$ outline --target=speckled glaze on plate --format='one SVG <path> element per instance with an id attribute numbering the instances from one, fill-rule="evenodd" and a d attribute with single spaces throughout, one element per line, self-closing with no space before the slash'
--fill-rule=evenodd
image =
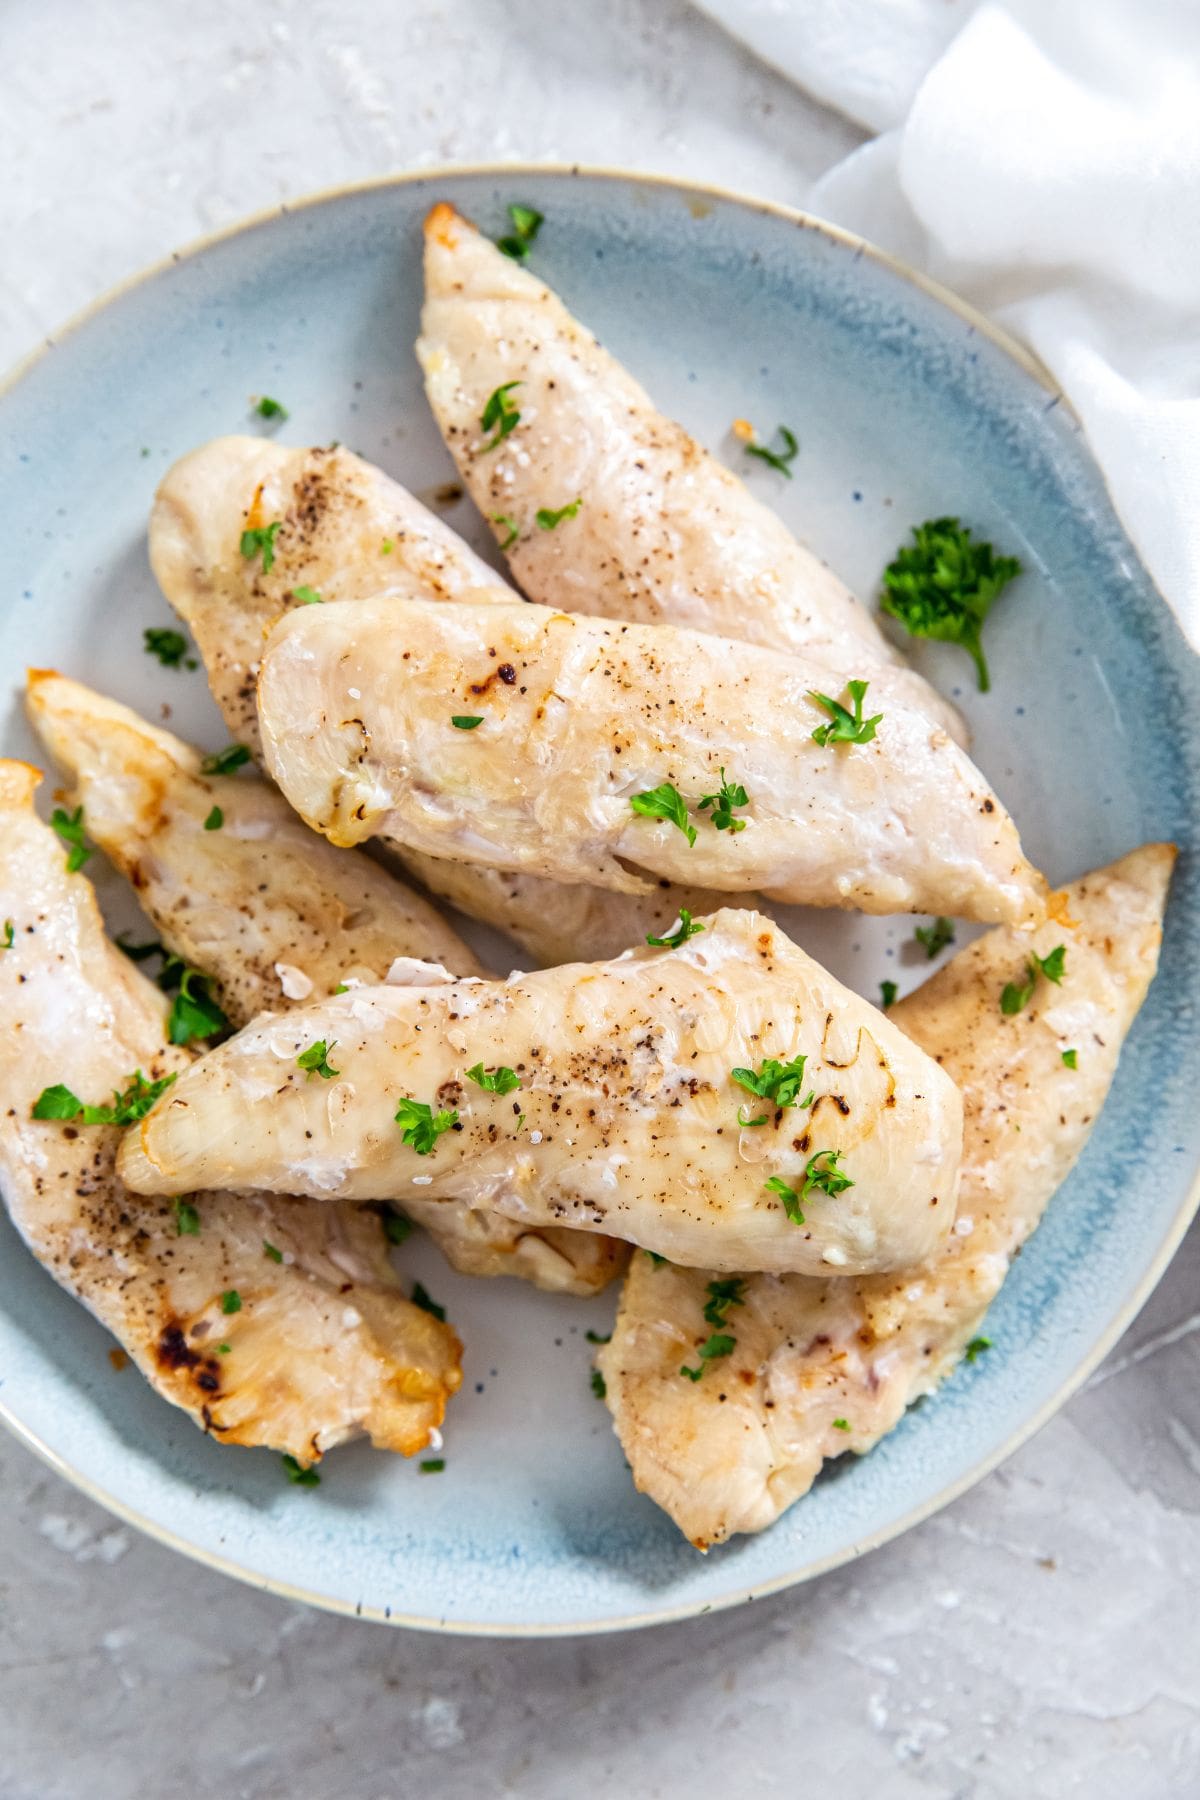
<path id="1" fill-rule="evenodd" d="M 632 1486 L 603 1407 L 591 1394 L 586 1329 L 606 1330 L 616 1296 L 583 1303 L 454 1276 L 418 1238 L 399 1254 L 449 1310 L 467 1344 L 465 1387 L 446 1421 L 446 1473 L 434 1478 L 359 1445 L 330 1455 L 317 1491 L 288 1486 L 273 1455 L 222 1450 L 107 1356 L 110 1340 L 32 1261 L 0 1220 L 0 1417 L 56 1468 L 113 1510 L 183 1551 L 257 1585 L 365 1617 L 477 1633 L 537 1636 L 647 1624 L 727 1606 L 805 1578 L 876 1546 L 960 1493 L 1048 1417 L 1110 1346 L 1148 1294 L 1197 1205 L 1200 1051 L 1193 1025 L 1200 988 L 1200 902 L 1189 844 L 1200 784 L 1199 669 L 1118 524 L 1074 420 L 1028 361 L 962 308 L 856 241 L 783 209 L 645 176 L 508 167 L 397 179 L 318 198 L 213 239 L 110 296 L 20 370 L 0 397 L 0 656 L 4 752 L 38 761 L 17 697 L 26 663 L 59 666 L 155 716 L 167 701 L 175 728 L 215 747 L 225 736 L 199 676 L 164 671 L 140 652 L 142 627 L 170 618 L 148 571 L 143 533 L 154 484 L 177 454 L 211 436 L 250 428 L 248 398 L 267 391 L 290 408 L 284 441 L 346 441 L 428 498 L 453 474 L 426 409 L 412 349 L 421 294 L 420 219 L 444 196 L 491 230 L 514 198 L 546 213 L 535 265 L 671 411 L 740 471 L 864 595 L 912 522 L 955 512 L 1024 560 L 1028 571 L 988 625 L 993 693 L 976 696 L 964 656 L 929 647 L 920 665 L 967 709 L 978 758 L 1016 816 L 1029 852 L 1057 882 L 1155 837 L 1182 843 L 1160 976 L 1129 1040 L 1110 1101 L 1083 1159 L 1013 1272 L 989 1319 L 995 1349 L 916 1409 L 868 1458 L 839 1462 L 773 1530 L 700 1557 Z M 909 922 L 809 914 L 788 923 L 842 977 L 873 997 L 884 974 L 913 986 Z M 746 461 L 727 434 L 735 416 L 799 434 L 793 481 Z M 446 516 L 480 548 L 491 541 L 462 500 Z M 102 898 L 118 927 L 132 917 L 119 882 L 101 879 Z"/>

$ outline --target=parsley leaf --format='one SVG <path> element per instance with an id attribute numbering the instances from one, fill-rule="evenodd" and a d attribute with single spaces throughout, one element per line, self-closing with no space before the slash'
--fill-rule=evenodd
<path id="1" fill-rule="evenodd" d="M 875 739 L 877 725 L 883 717 L 882 713 L 865 720 L 863 716 L 863 699 L 869 685 L 867 681 L 853 680 L 847 683 L 847 689 L 854 709 L 852 713 L 838 701 L 814 690 L 809 690 L 809 698 L 830 714 L 830 722 L 817 727 L 812 733 L 812 739 L 823 747 L 831 743 L 847 742 L 853 744 L 864 745 Z"/>
<path id="2" fill-rule="evenodd" d="M 845 1418 L 837 1418 L 832 1421 L 833 1428 L 845 1432 L 850 1432 L 852 1428 L 849 1423 Z"/>
<path id="3" fill-rule="evenodd" d="M 1075 1048 L 1063 1050 L 1061 1059 L 1063 1064 L 1070 1069 L 1077 1069 L 1078 1065 L 1078 1053 Z"/>
<path id="4" fill-rule="evenodd" d="M 251 760 L 251 752 L 245 745 L 233 743 L 221 751 L 205 756 L 201 764 L 201 773 L 207 775 L 231 776 L 239 768 Z"/>
<path id="5" fill-rule="evenodd" d="M 292 597 L 304 604 L 311 604 L 324 603 L 322 595 L 309 585 L 302 585 L 292 590 Z"/>
<path id="6" fill-rule="evenodd" d="M 952 921 L 939 915 L 931 926 L 915 928 L 914 935 L 915 941 L 925 949 L 928 960 L 932 960 L 945 948 L 955 942 L 955 933 Z"/>
<path id="7" fill-rule="evenodd" d="M 333 1079 L 342 1072 L 331 1066 L 328 1060 L 328 1054 L 335 1046 L 335 1041 L 316 1040 L 296 1058 L 297 1066 L 306 1072 L 309 1078 L 315 1073 L 325 1080 Z"/>
<path id="8" fill-rule="evenodd" d="M 605 1399 L 607 1392 L 605 1378 L 599 1369 L 593 1368 L 590 1373 L 591 1388 L 594 1395 L 600 1399 Z"/>
<path id="9" fill-rule="evenodd" d="M 177 1235 L 199 1236 L 200 1232 L 200 1215 L 195 1205 L 181 1198 L 176 1198 L 173 1203 L 173 1208 L 176 1225 Z"/>
<path id="10" fill-rule="evenodd" d="M 275 540 L 282 527 L 283 521 L 277 520 L 266 526 L 246 529 L 241 534 L 239 547 L 243 558 L 249 560 L 262 553 L 262 573 L 269 573 L 275 562 Z"/>
<path id="11" fill-rule="evenodd" d="M 483 722 L 483 716 L 469 715 L 451 715 L 451 725 L 460 730 L 468 731 L 473 730 Z"/>
<path id="12" fill-rule="evenodd" d="M 1042 973 L 1048 980 L 1057 985 L 1061 984 L 1065 969 L 1066 946 L 1059 944 L 1043 959 L 1034 954 L 1033 959 L 1038 965 Z"/>
<path id="13" fill-rule="evenodd" d="M 553 530 L 562 521 L 576 516 L 582 504 L 581 497 L 557 509 L 539 508 L 536 513 L 536 522 L 542 530 Z"/>
<path id="14" fill-rule="evenodd" d="M 965 1360 L 969 1363 L 974 1363 L 980 1354 L 984 1353 L 992 1347 L 992 1341 L 989 1337 L 980 1335 L 972 1339 L 965 1349 Z"/>
<path id="15" fill-rule="evenodd" d="M 744 445 L 746 453 L 761 460 L 790 479 L 792 475 L 790 464 L 798 453 L 798 439 L 788 427 L 781 425 L 777 429 L 777 435 L 782 443 L 782 449 L 774 450 L 766 446 L 753 443 Z"/>
<path id="16" fill-rule="evenodd" d="M 81 1102 L 70 1089 L 59 1083 L 44 1090 L 33 1107 L 32 1117 L 39 1120 L 52 1119 L 70 1121 L 80 1117 L 86 1125 L 104 1124 L 125 1126 L 136 1122 L 145 1116 L 163 1092 L 173 1084 L 177 1076 L 172 1073 L 156 1081 L 148 1081 L 139 1068 L 128 1077 L 128 1084 L 124 1092 L 114 1091 L 113 1105 L 92 1105 Z"/>
<path id="17" fill-rule="evenodd" d="M 512 1092 L 521 1087 L 521 1081 L 513 1069 L 505 1065 L 500 1065 L 492 1072 L 486 1072 L 480 1061 L 466 1071 L 467 1077 L 483 1090 L 503 1096 Z"/>
<path id="18" fill-rule="evenodd" d="M 224 1315 L 232 1315 L 242 1311 L 242 1299 L 237 1289 L 231 1289 L 223 1292 L 220 1299 L 221 1310 Z"/>
<path id="19" fill-rule="evenodd" d="M 429 1155 L 433 1150 L 437 1140 L 442 1134 L 458 1124 L 458 1110 L 444 1110 L 434 1114 L 430 1105 L 406 1097 L 401 1099 L 394 1121 L 402 1127 L 402 1141 L 412 1146 L 418 1155 Z"/>
<path id="20" fill-rule="evenodd" d="M 413 1223 L 408 1217 L 391 1207 L 385 1205 L 382 1215 L 382 1222 L 385 1235 L 391 1245 L 400 1245 L 407 1241 L 415 1228 Z"/>
<path id="21" fill-rule="evenodd" d="M 414 1284 L 411 1296 L 413 1304 L 428 1313 L 440 1322 L 445 1322 L 446 1315 L 445 1308 L 433 1300 L 421 1283 L 417 1280 Z"/>
<path id="22" fill-rule="evenodd" d="M 497 247 L 507 256 L 519 261 L 526 258 L 544 220 L 544 215 L 534 209 L 515 203 L 510 203 L 507 209 L 513 228 L 512 234 L 503 236 L 497 240 Z"/>
<path id="23" fill-rule="evenodd" d="M 479 454 L 484 454 L 495 448 L 514 430 L 520 419 L 520 412 L 509 405 L 506 396 L 522 382 L 518 379 L 498 386 L 489 397 L 480 418 L 480 425 L 483 432 L 493 431 L 492 439 L 481 446 Z"/>
<path id="24" fill-rule="evenodd" d="M 84 845 L 83 805 L 78 805 L 70 815 L 63 808 L 55 808 L 51 816 L 50 824 L 62 842 L 70 846 L 66 862 L 68 872 L 76 872 L 84 866 L 94 852 Z"/>
<path id="25" fill-rule="evenodd" d="M 746 790 L 741 784 L 729 783 L 726 779 L 723 765 L 720 769 L 721 786 L 718 793 L 704 796 L 698 803 L 698 809 L 704 811 L 710 807 L 714 808 L 711 821 L 718 830 L 729 830 L 732 834 L 744 830 L 747 822 L 733 818 L 733 808 L 747 806 L 749 802 Z"/>
<path id="26" fill-rule="evenodd" d="M 766 1058 L 757 1072 L 747 1068 L 736 1067 L 731 1070 L 731 1079 L 740 1086 L 756 1096 L 771 1101 L 778 1111 L 798 1104 L 805 1107 L 813 1105 L 812 1091 L 802 1099 L 798 1099 L 807 1058 L 803 1053 L 785 1064 L 776 1058 Z M 745 1127 L 767 1123 L 768 1113 L 749 1120 L 742 1117 L 743 1109 L 739 1107 L 738 1122 Z"/>
<path id="27" fill-rule="evenodd" d="M 780 1197 L 786 1217 L 794 1224 L 801 1225 L 805 1223 L 805 1216 L 801 1207 L 799 1193 L 778 1176 L 767 1179 L 765 1187 Z"/>
<path id="28" fill-rule="evenodd" d="M 498 547 L 503 553 L 519 540 L 520 533 L 518 524 L 511 516 L 504 514 L 491 515 L 492 522 L 507 528 L 507 535 Z"/>
<path id="29" fill-rule="evenodd" d="M 707 1298 L 703 1310 L 703 1316 L 706 1322 L 716 1327 L 724 1325 L 729 1306 L 744 1304 L 745 1278 L 732 1277 L 727 1279 L 714 1279 L 707 1284 Z"/>
<path id="30" fill-rule="evenodd" d="M 0 948 L 6 950 L 13 948 L 15 929 L 13 919 L 7 919 L 4 924 L 3 937 L 0 941 Z"/>
<path id="31" fill-rule="evenodd" d="M 73 1120 L 82 1112 L 82 1103 L 72 1091 L 62 1083 L 45 1088 L 32 1108 L 32 1118 L 39 1120 Z"/>
<path id="32" fill-rule="evenodd" d="M 661 936 L 647 935 L 645 941 L 649 946 L 677 948 L 693 936 L 703 932 L 705 928 L 703 924 L 694 922 L 690 910 L 681 907 L 679 914 L 679 924 L 669 935 Z"/>
<path id="33" fill-rule="evenodd" d="M 281 1250 L 267 1240 L 263 1240 L 263 1251 L 266 1258 L 277 1264 L 282 1264 L 283 1260 L 283 1254 Z"/>
<path id="34" fill-rule="evenodd" d="M 444 1472 L 446 1465 L 444 1458 L 429 1458 L 421 1461 L 418 1465 L 418 1472 L 423 1475 L 435 1474 Z"/>
<path id="35" fill-rule="evenodd" d="M 1001 1012 L 1006 1016 L 1013 1016 L 1021 1012 L 1029 1002 L 1034 992 L 1039 973 L 1054 984 L 1060 985 L 1065 971 L 1066 945 L 1058 945 L 1044 959 L 1032 952 L 1026 963 L 1026 980 L 1022 982 L 1008 982 L 1003 989 L 1001 996 Z"/>
<path id="36" fill-rule="evenodd" d="M 686 1364 L 681 1367 L 680 1374 L 695 1382 L 700 1380 L 709 1361 L 730 1356 L 736 1345 L 736 1340 L 731 1334 L 715 1333 L 699 1348 L 698 1354 L 700 1361 L 699 1367 L 689 1368 Z"/>
<path id="37" fill-rule="evenodd" d="M 209 978 L 177 957 L 168 956 L 158 978 L 160 987 L 167 991 L 179 984 L 168 1017 L 168 1036 L 172 1044 L 183 1045 L 196 1038 L 208 1038 L 228 1028 L 229 1021 L 222 1009 L 211 996 Z"/>
<path id="38" fill-rule="evenodd" d="M 899 620 L 912 636 L 960 644 L 974 659 L 980 692 L 989 690 L 990 679 L 981 641 L 981 632 L 993 603 L 1005 587 L 1022 572 L 1017 557 L 997 556 L 991 543 L 972 541 L 970 531 L 955 517 L 927 521 L 913 529 L 913 545 L 901 548 L 883 573 L 882 610 Z"/>
<path id="39" fill-rule="evenodd" d="M 223 810 L 218 805 L 214 805 L 211 809 L 204 822 L 203 829 L 207 832 L 217 830 L 223 826 L 224 820 Z"/>
<path id="40" fill-rule="evenodd" d="M 193 671 L 198 665 L 195 659 L 187 655 L 188 644 L 185 635 L 174 628 L 146 628 L 143 632 L 145 653 L 156 657 L 164 667 L 173 668 L 185 667 Z"/>
<path id="41" fill-rule="evenodd" d="M 280 402 L 269 396 L 263 395 L 255 400 L 253 404 L 253 410 L 257 416 L 267 419 L 277 418 L 284 421 L 290 416 L 287 410 Z"/>
<path id="42" fill-rule="evenodd" d="M 695 845 L 697 830 L 689 824 L 686 805 L 679 791 L 670 782 L 664 782 L 654 789 L 642 791 L 630 797 L 630 805 L 633 812 L 640 816 L 665 820 L 675 825 L 687 838 L 690 847 Z"/>
<path id="43" fill-rule="evenodd" d="M 811 1192 L 818 1190 L 832 1197 L 857 1184 L 837 1167 L 843 1153 L 839 1150 L 823 1150 L 815 1153 L 809 1160 L 806 1166 L 804 1183 L 800 1195 L 801 1200 L 807 1199 Z M 824 1166 L 819 1166 L 824 1158 Z"/>
<path id="44" fill-rule="evenodd" d="M 881 992 L 881 1008 L 885 1013 L 895 1003 L 898 993 L 898 984 L 890 980 L 884 980 L 880 982 Z"/>
<path id="45" fill-rule="evenodd" d="M 314 1487 L 320 1484 L 321 1477 L 314 1468 L 307 1468 L 300 1464 L 296 1458 L 290 1454 L 285 1453 L 282 1457 L 282 1464 L 290 1482 L 294 1485 L 302 1487 Z"/>

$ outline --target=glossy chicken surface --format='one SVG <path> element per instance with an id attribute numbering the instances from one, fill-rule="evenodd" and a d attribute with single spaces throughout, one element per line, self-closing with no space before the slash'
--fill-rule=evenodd
<path id="1" fill-rule="evenodd" d="M 168 948 L 212 977 L 222 1007 L 236 1027 L 263 1010 L 285 1011 L 301 1000 L 331 994 L 340 984 L 437 975 L 437 964 L 463 975 L 477 973 L 477 960 L 432 908 L 360 853 L 335 850 L 304 826 L 273 786 L 251 775 L 204 777 L 199 752 L 127 709 L 65 677 L 42 673 L 31 676 L 28 703 L 34 728 L 71 780 L 70 803 L 84 805 L 88 834 L 128 877 Z M 406 1210 L 432 1234 L 453 1266 L 474 1275 L 514 1274 L 556 1291 L 592 1293 L 625 1267 L 626 1246 L 595 1235 L 559 1230 L 526 1230 L 519 1222 L 452 1203 L 425 1207 L 414 1197 Z M 215 804 L 221 825 L 205 830 Z"/>
<path id="2" fill-rule="evenodd" d="M 817 742 L 831 715 L 810 694 L 825 674 L 813 663 L 667 626 L 624 625 L 530 606 L 499 607 L 368 600 L 350 606 L 305 608 L 282 617 L 270 636 L 259 674 L 259 709 L 266 766 L 298 812 L 337 844 L 356 844 L 374 835 L 435 855 L 625 892 L 646 891 L 642 874 L 734 892 L 760 889 L 769 899 L 883 912 L 910 910 L 1030 924 L 1044 916 L 1044 883 L 1024 857 L 1012 822 L 964 752 L 922 715 L 892 707 L 867 742 Z M 641 815 L 633 800 L 667 784 L 688 808 L 688 825 Z M 725 780 L 746 790 L 735 827 L 720 828 L 716 794 Z M 469 729 L 455 728 L 455 717 L 481 720 Z"/>
<path id="3" fill-rule="evenodd" d="M 265 635 L 280 613 L 307 603 L 295 596 L 298 587 L 320 595 L 323 604 L 375 594 L 514 603 L 517 597 L 452 530 L 391 478 L 346 450 L 288 449 L 260 439 L 227 436 L 203 446 L 174 464 L 160 486 L 149 528 L 151 561 L 165 594 L 192 631 L 216 700 L 234 740 L 260 752 L 255 686 Z M 625 897 L 579 886 L 568 889 L 532 875 L 458 866 L 414 851 L 404 861 L 427 888 L 471 916 L 505 931 L 538 963 L 601 959 L 668 927 L 684 906 L 697 915 L 720 903 L 716 896 L 687 890 Z M 241 554 L 242 533 L 253 519 L 260 528 L 280 522 L 271 546 L 271 569 L 264 572 L 262 549 L 249 558 Z"/>
<path id="4" fill-rule="evenodd" d="M 572 965 L 499 983 L 465 982 L 421 989 L 365 988 L 251 1025 L 188 1072 L 124 1141 L 121 1174 L 139 1191 L 181 1193 L 199 1184 L 285 1186 L 320 1197 L 459 1200 L 535 1225 L 566 1224 L 627 1239 L 674 1260 L 706 1267 L 852 1271 L 901 1267 L 930 1254 L 950 1229 L 961 1146 L 961 1099 L 953 1083 L 880 1013 L 833 979 L 759 914 L 723 910 L 677 950 L 642 950 L 606 964 Z M 314 1081 L 298 1062 L 313 1043 L 323 1044 L 337 1077 Z M 799 1058 L 789 1089 L 745 1083 Z"/>
<path id="5" fill-rule="evenodd" d="M 165 997 L 107 940 L 89 881 L 66 870 L 64 846 L 31 810 L 38 774 L 23 764 L 0 762 L 0 917 L 12 926 L 12 945 L 0 953 L 0 1096 L 0 1188 L 15 1227 L 38 1260 L 110 1330 L 156 1390 L 222 1442 L 275 1447 L 308 1465 L 337 1443 L 365 1432 L 377 1446 L 410 1455 L 427 1446 L 461 1380 L 460 1347 L 453 1331 L 407 1299 L 392 1268 L 380 1217 L 368 1208 L 318 1206 L 281 1195 L 195 1192 L 182 1205 L 130 1195 L 114 1173 L 120 1129 L 30 1116 L 43 1090 L 62 1084 L 89 1105 L 105 1104 L 129 1087 L 137 1070 L 149 1081 L 187 1070 L 188 1053 L 165 1046 Z"/>
<path id="6" fill-rule="evenodd" d="M 721 1310 L 734 1348 L 695 1382 L 679 1374 L 709 1335 L 716 1272 L 660 1266 L 635 1253 L 611 1343 L 598 1354 L 615 1426 L 636 1481 L 700 1548 L 765 1527 L 809 1489 L 826 1458 L 867 1450 L 897 1423 L 906 1408 L 951 1373 L 973 1341 L 1014 1257 L 1078 1157 L 1106 1098 L 1122 1044 L 1155 972 L 1173 848 L 1151 844 L 1066 889 L 1072 929 L 1047 924 L 1031 940 L 1040 957 L 1067 946 L 1061 984 L 1040 977 L 1028 1004 L 1012 1017 L 1002 1014 L 999 998 L 1007 982 L 1024 981 L 1030 939 L 1001 929 L 971 944 L 888 1016 L 961 1086 L 965 1106 L 964 1157 L 955 1229 L 929 1263 L 896 1276 L 843 1281 L 749 1275 Z"/>
<path id="7" fill-rule="evenodd" d="M 471 495 L 498 534 L 520 585 L 533 601 L 575 612 L 684 626 L 804 655 L 845 680 L 868 675 L 893 701 L 924 712 L 965 743 L 966 732 L 954 708 L 901 660 L 868 612 L 826 565 L 792 537 L 782 521 L 679 426 L 659 413 L 643 389 L 531 270 L 505 255 L 448 205 L 440 204 L 427 217 L 425 258 L 426 294 L 418 352 L 432 409 Z M 520 419 L 501 436 L 481 425 L 491 395 L 508 386 L 504 410 Z M 539 520 L 579 501 L 578 509 L 549 528 Z"/>

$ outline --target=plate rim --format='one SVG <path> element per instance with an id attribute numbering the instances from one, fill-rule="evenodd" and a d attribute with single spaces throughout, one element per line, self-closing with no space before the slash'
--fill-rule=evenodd
<path id="1" fill-rule="evenodd" d="M 1197 1166 L 1171 1225 L 1137 1287 L 1058 1389 L 986 1456 L 906 1513 L 843 1548 L 770 1578 L 707 1600 L 609 1618 L 530 1622 L 448 1620 L 340 1598 L 251 1570 L 226 1555 L 201 1547 L 122 1501 L 53 1450 L 0 1399 L 0 1424 L 56 1474 L 115 1518 L 189 1560 L 257 1590 L 337 1616 L 462 1637 L 505 1639 L 563 1638 L 647 1628 L 728 1610 L 811 1580 L 886 1545 L 951 1504 L 1031 1439 L 1076 1393 L 1128 1329 L 1160 1281 L 1200 1207 L 1200 1170 Z M 135 290 L 223 243 L 288 216 L 368 193 L 470 177 L 510 181 L 526 175 L 642 185 L 690 199 L 713 200 L 817 233 L 873 261 L 963 319 L 1077 417 L 1053 375 L 1030 350 L 952 290 L 859 235 L 807 211 L 715 183 L 607 164 L 511 161 L 442 164 L 335 184 L 257 210 L 191 240 L 105 289 L 34 346 L 0 377 L 0 403 L 57 347 Z"/>

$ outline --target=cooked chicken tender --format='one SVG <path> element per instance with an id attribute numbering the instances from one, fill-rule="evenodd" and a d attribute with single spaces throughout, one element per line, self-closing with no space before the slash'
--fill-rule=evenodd
<path id="1" fill-rule="evenodd" d="M 964 744 L 968 737 L 958 713 L 901 659 L 872 618 L 831 570 L 793 538 L 781 521 L 679 426 L 659 413 L 643 389 L 530 270 L 505 255 L 447 204 L 435 205 L 426 223 L 426 297 L 417 349 L 432 410 L 472 496 L 497 533 L 519 583 L 533 601 L 575 612 L 688 627 L 804 655 L 841 678 L 888 679 L 891 700 L 927 714 Z M 549 529 L 544 521 L 565 509 Z"/>
<path id="2" fill-rule="evenodd" d="M 465 976 L 479 969 L 475 957 L 430 907 L 360 853 L 335 850 L 304 826 L 273 786 L 251 776 L 204 777 L 199 752 L 124 707 L 65 677 L 34 672 L 27 699 L 34 728 L 71 779 L 71 804 L 83 804 L 89 835 L 128 877 L 168 948 L 212 978 L 223 1008 L 236 1027 L 263 1010 L 285 1011 L 301 1000 L 332 993 L 339 985 L 387 978 L 438 979 L 438 964 Z M 551 1228 L 530 1231 L 516 1221 L 452 1202 L 426 1206 L 413 1198 L 406 1211 L 429 1230 L 452 1265 L 470 1275 L 517 1275 L 553 1291 L 588 1294 L 604 1285 L 626 1265 L 627 1246 L 601 1236 Z"/>
<path id="3" fill-rule="evenodd" d="M 956 1228 L 928 1263 L 899 1275 L 844 1281 L 754 1275 L 730 1284 L 719 1272 L 658 1266 L 634 1254 L 612 1340 L 598 1356 L 617 1433 L 639 1489 L 649 1494 L 700 1548 L 767 1526 L 809 1488 L 826 1458 L 867 1450 L 897 1423 L 907 1406 L 936 1387 L 968 1352 L 1011 1263 L 1084 1146 L 1109 1090 L 1122 1044 L 1155 972 L 1173 848 L 1154 843 L 1075 883 L 1065 893 L 1073 929 L 1050 923 L 1032 938 L 1001 929 L 971 944 L 888 1016 L 961 1086 L 965 1109 L 964 1156 Z M 1060 943 L 1067 947 L 1060 984 L 1039 974 L 1029 1004 L 1010 1017 L 999 1001 L 1006 983 L 1026 983 L 1030 949 L 1048 958 Z M 714 1307 L 731 1349 L 695 1382 L 680 1374 L 712 1332 Z"/>
<path id="4" fill-rule="evenodd" d="M 111 1105 L 116 1094 L 184 1072 L 190 1058 L 165 1044 L 165 998 L 106 938 L 89 881 L 67 870 L 63 845 L 31 810 L 38 773 L 21 763 L 0 766 L 0 912 L 13 941 L 0 955 L 4 1023 L 0 1033 L 0 1189 L 17 1230 L 38 1260 L 110 1330 L 158 1392 L 222 1442 L 274 1447 L 309 1465 L 338 1443 L 365 1432 L 378 1447 L 412 1455 L 428 1444 L 461 1380 L 460 1347 L 453 1331 L 405 1298 L 390 1264 L 381 1220 L 371 1209 L 347 1205 L 317 1207 L 282 1195 L 197 1192 L 176 1203 L 133 1196 L 113 1168 L 121 1131 L 113 1124 L 31 1116 L 44 1090 L 62 1087 L 90 1106 Z"/>
<path id="5" fill-rule="evenodd" d="M 677 628 L 612 623 L 527 605 L 504 607 L 368 600 L 351 605 L 307 608 L 282 617 L 270 636 L 258 679 L 265 765 L 298 812 L 337 844 L 352 845 L 375 835 L 430 854 L 625 892 L 646 892 L 647 882 L 627 862 L 657 877 L 734 892 L 759 889 L 770 899 L 883 913 L 910 910 L 1027 924 L 1044 917 L 1044 883 L 1023 856 L 1013 823 L 964 753 L 921 715 L 895 708 L 868 720 L 869 742 L 826 738 L 837 722 L 813 694 L 826 677 L 816 664 Z M 455 728 L 462 716 L 482 720 L 470 729 Z"/>
<path id="6" fill-rule="evenodd" d="M 903 1267 L 934 1252 L 953 1216 L 961 1138 L 961 1099 L 953 1083 L 879 1012 L 834 980 L 761 915 L 733 910 L 717 913 L 679 949 L 634 952 L 607 964 L 575 965 L 495 983 L 467 982 L 423 989 L 366 988 L 254 1024 L 211 1053 L 161 1100 L 122 1147 L 121 1173 L 138 1191 L 180 1193 L 199 1184 L 285 1186 L 317 1196 L 467 1201 L 533 1225 L 566 1224 L 627 1239 L 681 1263 L 736 1269 L 853 1271 Z M 315 1082 L 297 1060 L 321 1043 L 337 1077 Z"/>

